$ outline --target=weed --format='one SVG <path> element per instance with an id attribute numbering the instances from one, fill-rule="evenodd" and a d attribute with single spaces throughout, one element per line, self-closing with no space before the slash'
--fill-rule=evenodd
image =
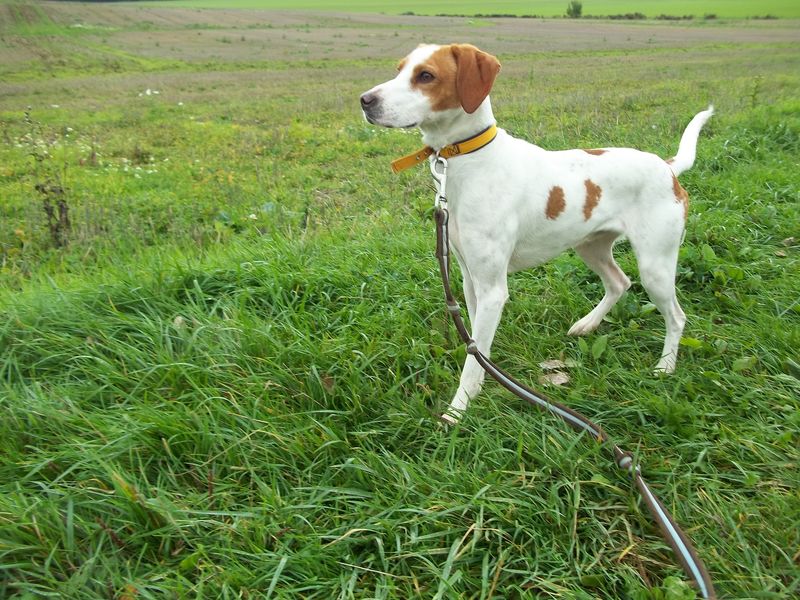
<path id="1" fill-rule="evenodd" d="M 35 183 L 35 189 L 42 195 L 42 206 L 47 219 L 47 223 L 52 243 L 57 247 L 62 247 L 67 245 L 70 228 L 69 209 L 64 188 L 51 182 L 45 183 Z"/>
<path id="2" fill-rule="evenodd" d="M 52 133 L 48 133 L 42 125 L 33 118 L 31 108 L 25 110 L 23 121 L 27 131 L 18 145 L 27 149 L 27 153 L 33 161 L 29 176 L 33 189 L 41 196 L 41 205 L 49 233 L 49 241 L 56 248 L 64 247 L 68 243 L 71 226 L 69 214 L 68 196 L 64 184 L 66 165 L 57 165 L 51 151 L 58 144 L 58 140 Z M 61 138 L 62 143 L 69 133 L 69 129 L 64 129 Z"/>
<path id="3" fill-rule="evenodd" d="M 750 107 L 755 109 L 758 104 L 758 98 L 761 91 L 761 86 L 763 82 L 763 78 L 757 74 L 753 79 L 752 86 L 749 96 L 750 102 Z"/>

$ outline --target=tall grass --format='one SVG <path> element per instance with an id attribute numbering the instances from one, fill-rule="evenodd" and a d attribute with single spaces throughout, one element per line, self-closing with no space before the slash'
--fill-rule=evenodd
<path id="1" fill-rule="evenodd" d="M 2 283 L 0 333 L 0 597 L 112 598 L 690 598 L 695 596 L 626 479 L 619 476 L 598 446 L 488 384 L 460 426 L 445 431 L 433 416 L 453 394 L 464 352 L 447 323 L 434 263 L 428 178 L 422 170 L 399 178 L 388 173 L 388 161 L 419 144 L 417 136 L 372 129 L 357 115 L 357 93 L 392 74 L 391 50 L 384 59 L 293 65 L 291 69 L 197 74 L 188 68 L 162 72 L 157 84 L 110 71 L 68 99 L 45 78 L 30 80 L 0 115 Z M 675 376 L 653 377 L 664 325 L 636 284 L 589 340 L 568 339 L 564 332 L 602 296 L 601 285 L 572 254 L 511 280 L 511 296 L 494 351 L 502 366 L 536 385 L 543 359 L 569 359 L 571 383 L 547 392 L 595 419 L 624 447 L 637 450 L 646 476 L 697 546 L 724 598 L 789 598 L 798 594 L 798 467 L 800 304 L 797 241 L 800 139 L 798 57 L 794 45 L 728 45 L 681 49 L 507 56 L 493 98 L 501 126 L 550 148 L 632 145 L 670 156 L 689 117 L 713 99 L 718 112 L 700 140 L 698 163 L 682 180 L 692 199 L 677 284 L 689 319 Z M 73 218 L 66 247 L 53 244 L 35 185 L 48 180 L 63 186 Z M 635 263 L 624 245 L 617 250 L 622 267 L 635 279 Z"/>

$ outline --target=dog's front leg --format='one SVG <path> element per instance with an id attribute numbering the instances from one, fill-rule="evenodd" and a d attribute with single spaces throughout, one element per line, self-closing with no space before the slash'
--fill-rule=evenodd
<path id="1" fill-rule="evenodd" d="M 472 336 L 478 348 L 484 355 L 489 356 L 491 347 L 500 319 L 504 305 L 508 298 L 507 285 L 504 272 L 502 277 L 496 277 L 492 283 L 486 284 L 470 278 L 470 283 L 474 293 L 475 300 L 474 316 L 471 315 Z M 480 392 L 485 374 L 484 370 L 473 356 L 469 355 L 463 368 L 458 389 L 448 409 L 442 418 L 451 423 L 455 423 L 465 411 L 471 398 L 473 398 Z"/>
<path id="2" fill-rule="evenodd" d="M 474 323 L 476 316 L 476 310 L 477 300 L 471 275 L 461 260 L 458 260 L 461 270 L 463 281 L 463 291 L 464 297 L 467 307 L 467 312 L 470 324 Z"/>

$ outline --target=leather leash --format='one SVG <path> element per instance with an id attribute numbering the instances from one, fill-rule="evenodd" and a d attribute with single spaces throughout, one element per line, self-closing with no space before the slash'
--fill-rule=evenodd
<path id="1" fill-rule="evenodd" d="M 431 160 L 430 167 L 436 184 L 435 215 L 437 233 L 436 254 L 444 289 L 446 304 L 460 338 L 466 346 L 467 353 L 473 356 L 489 375 L 508 390 L 523 400 L 540 409 L 545 410 L 558 416 L 578 432 L 587 432 L 597 441 L 610 447 L 617 467 L 630 474 L 653 518 L 658 525 L 665 539 L 671 547 L 688 577 L 695 582 L 703 598 L 713 600 L 717 598 L 709 573 L 690 541 L 669 512 L 651 490 L 643 478 L 639 465 L 634 463 L 633 456 L 613 443 L 602 428 L 583 415 L 557 402 L 523 384 L 505 372 L 480 351 L 466 326 L 462 317 L 460 307 L 452 292 L 449 271 L 449 245 L 447 200 L 446 196 L 447 160 L 436 152 Z"/>

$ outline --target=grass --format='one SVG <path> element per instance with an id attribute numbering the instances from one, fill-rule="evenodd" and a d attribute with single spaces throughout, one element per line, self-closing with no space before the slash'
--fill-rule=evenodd
<path id="1" fill-rule="evenodd" d="M 345 38 L 327 55 L 269 56 L 298 49 L 308 17 L 280 21 L 263 12 L 252 20 L 279 30 L 263 58 L 236 34 L 213 32 L 232 53 L 178 61 L 167 43 L 136 19 L 139 7 L 97 7 L 104 30 L 62 33 L 81 6 L 46 4 L 41 13 L 58 26 L 47 35 L 3 31 L 0 136 L 0 466 L 0 597 L 218 598 L 691 598 L 693 594 L 627 480 L 613 470 L 603 449 L 489 384 L 458 429 L 441 430 L 432 417 L 452 395 L 464 356 L 444 312 L 433 258 L 430 184 L 423 170 L 393 177 L 387 162 L 420 144 L 416 135 L 373 129 L 358 116 L 357 94 L 391 75 L 401 42 L 381 23 L 357 22 L 350 31 L 374 36 L 367 56 L 349 54 Z M 548 148 L 631 145 L 669 156 L 690 116 L 713 100 L 718 112 L 701 138 L 697 166 L 681 178 L 692 199 L 677 284 L 688 319 L 678 373 L 666 379 L 651 376 L 664 325 L 636 284 L 596 334 L 582 341 L 564 334 L 601 296 L 601 285 L 572 254 L 512 279 L 509 303 L 494 351 L 501 365 L 536 386 L 540 361 L 569 358 L 571 383 L 548 392 L 597 421 L 623 446 L 640 454 L 645 476 L 692 538 L 724 598 L 791 598 L 798 593 L 800 326 L 798 254 L 800 124 L 798 46 L 790 40 L 754 41 L 740 28 L 723 24 L 726 44 L 712 37 L 607 49 L 594 37 L 598 51 L 543 51 L 506 23 L 476 29 L 477 42 L 499 53 L 504 67 L 492 96 L 500 125 Z M 197 21 L 177 9 L 146 14 L 187 51 Z M 43 202 L 69 206 L 70 226 L 54 233 Z M 635 279 L 635 263 L 624 244 L 617 252 L 622 267 Z M 24 52 L 40 53 L 45 67 L 14 58 Z"/>
<path id="2" fill-rule="evenodd" d="M 485 0 L 452 0 L 434 3 L 412 0 L 401 2 L 382 2 L 378 5 L 367 0 L 352 0 L 335 3 L 323 0 L 302 0 L 298 2 L 289 2 L 278 0 L 235 0 L 231 2 L 221 2 L 217 0 L 169 0 L 165 2 L 146 2 L 151 5 L 170 5 L 205 8 L 242 8 L 325 11 L 330 10 L 353 12 L 381 12 L 392 14 L 411 12 L 423 15 L 442 14 L 474 15 L 479 14 L 533 15 L 549 17 L 560 17 L 565 15 L 568 1 L 556 0 L 520 0 L 489 2 Z M 766 0 L 756 4 L 748 0 L 709 0 L 702 2 L 682 0 L 588 0 L 583 3 L 583 15 L 616 15 L 640 12 L 652 18 L 664 14 L 677 16 L 692 15 L 700 19 L 709 14 L 727 18 L 744 18 L 768 15 L 783 18 L 800 18 L 800 10 L 792 0 Z"/>

